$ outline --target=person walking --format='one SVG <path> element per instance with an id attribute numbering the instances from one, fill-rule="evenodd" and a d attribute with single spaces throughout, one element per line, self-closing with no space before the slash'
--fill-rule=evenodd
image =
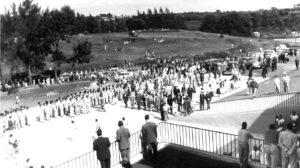
<path id="1" fill-rule="evenodd" d="M 255 98 L 256 97 L 256 93 L 258 89 L 259 86 L 258 85 L 257 81 L 254 80 L 256 79 L 252 78 L 251 86 L 252 92 L 252 97 Z"/>
<path id="2" fill-rule="evenodd" d="M 270 124 L 269 126 L 269 130 L 266 131 L 264 135 L 264 152 L 266 155 L 267 167 L 272 168 L 277 168 L 278 163 L 279 159 L 279 150 L 277 144 L 278 146 L 279 132 L 274 128 L 276 128 L 275 124 Z"/>
<path id="3" fill-rule="evenodd" d="M 201 90 L 200 97 L 200 110 L 204 110 L 205 97 L 204 90 Z"/>
<path id="4" fill-rule="evenodd" d="M 288 73 L 284 72 L 283 80 L 284 88 L 284 92 L 289 92 L 289 88 L 290 78 L 287 74 Z"/>
<path id="5" fill-rule="evenodd" d="M 238 132 L 238 141 L 239 153 L 239 157 L 240 167 L 242 168 L 246 168 L 248 167 L 249 153 L 249 139 L 252 138 L 253 138 L 253 136 L 247 128 L 247 123 L 245 122 L 242 123 L 242 127 Z"/>
<path id="6" fill-rule="evenodd" d="M 154 122 L 150 122 L 149 119 L 149 115 L 145 115 L 145 117 L 146 123 L 142 126 L 141 135 L 142 144 L 143 152 L 143 158 L 147 158 L 148 156 L 155 157 L 153 158 L 157 159 L 157 126 Z"/>
<path id="7" fill-rule="evenodd" d="M 276 93 L 280 93 L 280 80 L 276 74 L 274 79 L 275 87 L 275 91 Z"/>
<path id="8" fill-rule="evenodd" d="M 97 157 L 100 162 L 101 166 L 101 168 L 110 168 L 111 166 L 110 160 L 111 156 L 109 148 L 111 144 L 108 138 L 106 137 L 102 137 L 102 131 L 100 128 L 98 131 L 97 129 L 97 134 L 98 138 L 93 142 L 93 150 L 95 150 L 97 154 Z"/>
<path id="9" fill-rule="evenodd" d="M 290 168 L 298 168 L 298 164 L 297 157 L 298 159 L 297 152 L 297 135 L 291 130 L 293 130 L 293 126 L 292 123 L 288 123 L 287 126 L 287 130 L 280 133 L 279 138 L 279 145 L 281 149 L 282 167 L 283 168 L 288 168 L 288 165 L 290 165 Z"/>
<path id="10" fill-rule="evenodd" d="M 122 159 L 121 163 L 124 168 L 130 168 L 133 166 L 130 163 L 130 132 L 128 128 L 125 128 L 123 124 L 124 124 L 123 121 L 119 121 L 118 124 L 119 128 L 116 133 L 116 141 L 117 141 L 119 146 L 119 150 L 121 154 Z"/>

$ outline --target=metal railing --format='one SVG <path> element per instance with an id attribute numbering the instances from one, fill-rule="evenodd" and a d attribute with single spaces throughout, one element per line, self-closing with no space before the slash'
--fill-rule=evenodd
<path id="1" fill-rule="evenodd" d="M 99 162 L 95 151 L 91 151 L 89 152 L 84 154 L 73 159 L 67 161 L 56 166 L 53 167 L 55 168 L 97 168 L 101 167 Z M 130 143 L 130 154 L 131 156 L 135 156 L 141 152 L 142 150 L 140 138 L 140 131 L 133 134 L 131 134 Z M 121 156 L 119 151 L 118 144 L 115 140 L 114 142 L 112 142 L 110 147 L 111 157 L 111 165 L 113 166 L 118 165 L 121 160 Z"/>
<path id="2" fill-rule="evenodd" d="M 238 111 L 254 111 L 270 109 L 279 108 L 293 107 L 300 106 L 300 92 L 295 92 L 293 93 L 288 93 L 275 95 L 258 97 L 254 98 L 249 98 L 237 100 L 227 101 L 218 101 L 211 104 L 211 111 L 233 112 Z"/>
<path id="3" fill-rule="evenodd" d="M 215 131 L 209 130 L 183 125 L 164 122 L 160 122 L 158 125 L 159 138 L 163 144 L 164 143 L 176 145 L 212 154 L 217 155 L 224 157 L 228 157 L 234 159 L 238 159 L 238 144 L 237 135 Z M 82 155 L 70 160 L 58 165 L 54 168 L 93 168 L 100 167 L 100 164 L 97 158 L 95 150 Z M 265 164 L 264 156 L 261 151 L 253 152 L 253 147 L 261 147 L 263 143 L 263 140 L 257 139 L 251 139 L 249 143 L 250 149 L 251 161 L 257 163 L 261 164 Z M 131 135 L 130 143 L 131 147 L 131 157 L 135 156 L 142 152 L 140 136 L 140 131 Z M 111 155 L 111 165 L 114 166 L 118 164 L 121 160 L 120 154 L 117 142 L 112 142 L 110 147 Z"/>
<path id="4" fill-rule="evenodd" d="M 229 157 L 234 159 L 238 159 L 238 136 L 234 134 L 225 133 L 217 131 L 208 130 L 195 127 L 164 122 L 159 124 L 159 130 L 161 141 L 163 142 L 172 144 L 205 152 L 226 157 Z M 262 147 L 264 141 L 260 139 L 252 138 L 249 143 L 250 149 L 251 161 L 257 163 L 264 164 L 265 162 L 262 152 L 260 151 L 253 152 L 253 149 Z"/>

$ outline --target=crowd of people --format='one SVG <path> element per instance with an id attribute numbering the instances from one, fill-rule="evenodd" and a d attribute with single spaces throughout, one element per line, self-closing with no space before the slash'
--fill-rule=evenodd
<path id="1" fill-rule="evenodd" d="M 38 106 L 31 108 L 23 106 L 0 113 L 0 134 L 7 132 L 13 137 L 13 130 L 32 125 L 35 121 L 44 122 L 54 118 L 67 116 L 72 117 L 83 114 L 89 113 L 91 107 L 97 107 L 105 111 L 105 105 L 109 103 L 114 105 L 118 101 L 123 101 L 126 108 L 137 108 L 138 110 L 155 111 L 160 112 L 162 121 L 168 120 L 169 116 L 177 112 L 186 115 L 192 114 L 195 107 L 191 104 L 199 101 L 200 110 L 204 110 L 206 104 L 206 109 L 210 109 L 210 103 L 213 97 L 227 92 L 229 88 L 233 90 L 241 85 L 241 75 L 237 67 L 232 66 L 231 70 L 232 74 L 230 80 L 223 78 L 221 70 L 221 66 L 212 62 L 205 63 L 201 61 L 191 60 L 187 59 L 172 58 L 168 59 L 160 60 L 156 63 L 147 64 L 138 75 L 124 77 L 119 83 L 109 82 L 113 83 L 105 86 L 98 75 L 97 78 L 100 86 L 96 89 L 82 91 L 63 97 L 58 98 L 54 100 L 42 102 L 38 103 Z M 249 69 L 249 78 L 247 82 L 247 94 L 251 93 L 255 98 L 258 87 L 258 83 L 252 76 Z M 290 78 L 284 73 L 283 81 L 284 87 L 284 91 L 288 93 Z M 276 92 L 280 93 L 280 80 L 277 76 L 274 80 L 276 87 Z M 195 95 L 198 87 L 200 91 L 199 96 Z M 16 153 L 16 145 L 12 145 Z M 98 130 L 98 136 L 103 135 Z M 123 123 L 119 122 L 119 126 L 122 127 Z M 196 100 L 197 96 L 200 99 Z M 281 121 L 280 116 L 278 120 Z"/>
<path id="2" fill-rule="evenodd" d="M 265 163 L 267 167 L 272 168 L 276 168 L 280 166 L 283 168 L 299 168 L 298 151 L 299 142 L 298 144 L 298 138 L 296 134 L 299 129 L 299 117 L 295 110 L 289 117 L 288 122 L 286 122 L 282 114 L 275 116 L 275 121 L 269 125 L 269 129 L 264 133 L 264 144 L 258 146 L 254 145 L 253 147 L 254 153 L 259 152 L 259 154 L 254 154 L 259 157 L 256 161 L 263 163 Z M 241 128 L 238 133 L 239 157 L 240 163 L 240 167 L 247 168 L 249 159 L 255 159 L 255 156 L 252 156 L 252 154 L 249 143 L 251 138 L 253 138 L 252 134 L 247 128 L 247 123 L 243 121 Z"/>

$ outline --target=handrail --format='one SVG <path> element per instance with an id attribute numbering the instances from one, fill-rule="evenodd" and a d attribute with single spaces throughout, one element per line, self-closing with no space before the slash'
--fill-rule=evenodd
<path id="1" fill-rule="evenodd" d="M 238 137 L 236 134 L 224 133 L 217 131 L 213 131 L 184 125 L 164 122 L 160 124 L 159 130 L 161 138 L 163 142 L 168 143 L 179 146 L 209 153 L 226 157 L 229 157 L 234 159 L 238 159 Z M 252 158 L 251 161 L 255 163 L 259 162 L 261 164 L 266 164 L 262 152 L 257 151 L 250 154 Z M 264 140 L 256 138 L 251 138 L 249 142 L 250 149 L 254 149 L 255 145 L 258 148 L 262 146 L 264 142 Z"/>
<path id="2" fill-rule="evenodd" d="M 277 97 L 285 95 L 289 95 L 293 94 L 297 95 L 295 94 L 300 94 L 300 92 L 289 92 L 287 93 L 282 93 L 267 95 L 263 95 L 257 96 L 253 98 L 253 97 L 244 98 L 240 99 L 239 97 L 239 99 L 227 100 L 223 100 L 221 99 L 211 103 L 212 104 L 227 102 L 241 101 L 246 100 L 254 100 L 260 98 L 274 97 L 278 96 Z"/>
<path id="3" fill-rule="evenodd" d="M 230 157 L 234 159 L 238 159 L 238 151 L 237 136 L 236 134 L 224 133 L 219 131 L 215 131 L 184 125 L 165 122 L 159 122 L 158 125 L 158 131 L 161 142 L 180 146 L 219 155 L 226 157 Z M 80 168 L 84 167 L 87 168 L 94 168 L 99 167 L 99 162 L 96 156 L 96 151 L 91 151 L 72 159 L 53 167 L 56 168 L 65 168 L 63 167 Z M 132 134 L 130 140 L 131 148 L 131 152 L 130 156 L 132 157 L 142 152 L 140 136 L 141 130 Z M 121 160 L 117 142 L 115 141 L 111 143 L 111 164 L 114 166 L 118 164 Z M 249 143 L 251 148 L 262 145 L 264 141 L 260 139 L 252 138 Z M 259 153 L 253 156 L 253 158 L 259 158 L 263 155 Z M 264 165 L 264 160 L 259 159 L 260 163 Z M 257 162 L 257 160 L 252 159 L 253 162 Z"/>
<path id="4" fill-rule="evenodd" d="M 99 165 L 100 165 L 96 156 L 96 152 L 95 151 L 91 151 L 86 153 L 69 160 L 55 166 L 53 167 L 56 168 L 62 168 L 67 167 L 69 168 L 71 164 L 71 168 L 81 168 L 84 166 L 85 168 L 94 167 L 99 167 Z M 131 133 L 130 144 L 131 148 L 130 153 L 131 151 L 131 156 L 135 156 L 141 152 L 140 135 L 141 131 L 138 131 L 132 134 Z M 114 141 L 110 143 L 112 144 L 111 145 L 110 149 L 111 153 L 111 165 L 113 166 L 117 165 L 121 161 L 121 157 L 119 152 L 118 143 L 119 142 Z M 80 164 L 76 164 L 78 161 L 79 163 Z M 80 158 L 81 160 L 81 161 L 79 160 Z M 74 164 L 74 162 L 75 163 L 75 167 Z"/>

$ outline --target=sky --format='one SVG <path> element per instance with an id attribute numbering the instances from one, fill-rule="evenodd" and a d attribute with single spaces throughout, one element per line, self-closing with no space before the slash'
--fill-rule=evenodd
<path id="1" fill-rule="evenodd" d="M 243 11 L 265 9 L 270 9 L 271 7 L 282 8 L 292 8 L 294 4 L 300 4 L 300 0 L 34 0 L 34 2 L 39 4 L 43 9 L 49 8 L 50 9 L 60 9 L 64 5 L 68 5 L 77 12 L 86 15 L 97 15 L 101 13 L 111 13 L 118 16 L 123 15 L 133 15 L 137 13 L 137 10 L 141 11 L 145 11 L 150 8 L 153 9 L 154 7 L 159 8 L 159 7 L 166 8 L 175 13 L 188 12 L 200 12 L 221 10 L 222 11 L 230 11 L 234 10 L 239 11 Z M 10 5 L 15 2 L 17 5 L 24 0 L 1 0 L 0 7 L 0 12 L 4 14 L 5 8 L 10 10 Z"/>

